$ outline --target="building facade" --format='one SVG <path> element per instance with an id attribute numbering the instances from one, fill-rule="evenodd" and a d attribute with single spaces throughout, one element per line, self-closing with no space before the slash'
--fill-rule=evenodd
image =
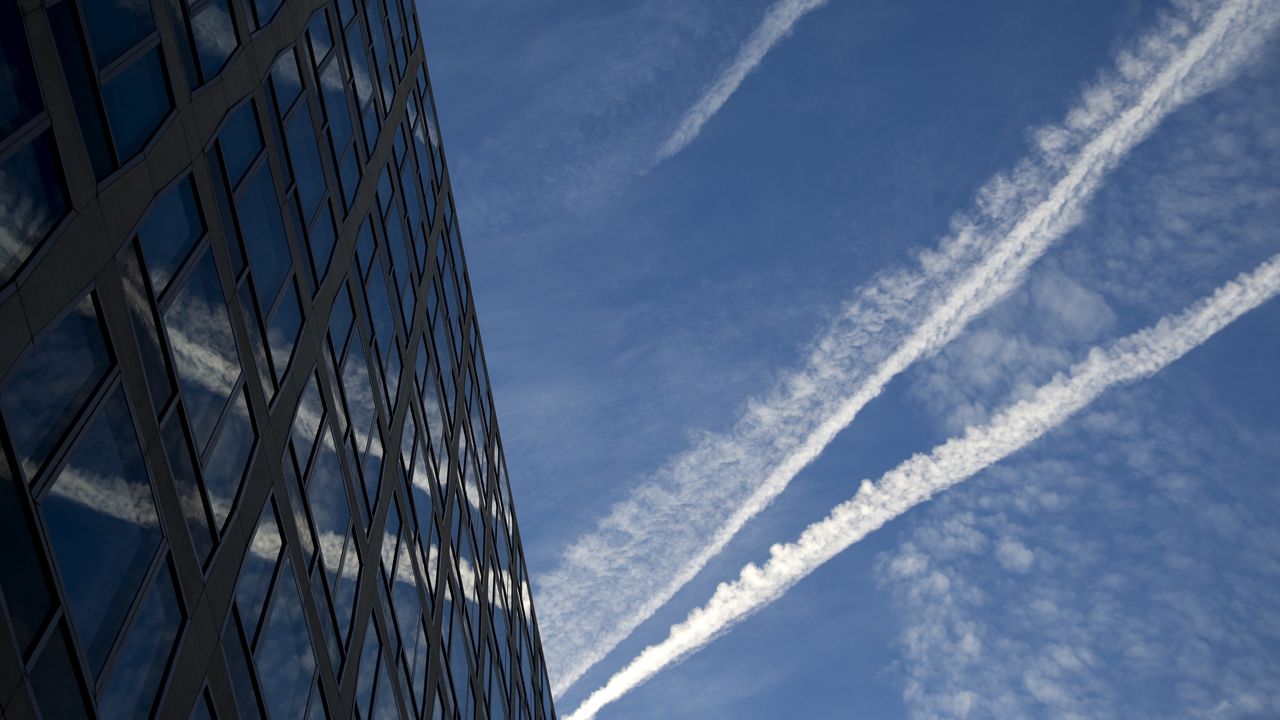
<path id="1" fill-rule="evenodd" d="M 0 0 L 0 611 L 0 714 L 5 718 L 546 718 L 554 715 L 428 74 L 413 0 Z"/>

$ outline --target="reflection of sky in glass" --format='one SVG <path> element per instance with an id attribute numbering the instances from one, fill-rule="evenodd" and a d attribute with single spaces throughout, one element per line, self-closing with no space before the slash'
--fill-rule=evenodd
<path id="1" fill-rule="evenodd" d="M 362 717 L 368 717 L 371 707 L 375 678 L 380 650 L 380 643 L 373 616 L 371 614 L 365 632 L 364 641 L 357 670 L 355 705 Z"/>
<path id="2" fill-rule="evenodd" d="M 154 293 L 158 296 L 164 292 L 174 274 L 205 230 L 197 202 L 191 177 L 189 175 L 157 197 L 149 208 L 147 216 L 138 233 L 144 257 Z"/>
<path id="3" fill-rule="evenodd" d="M 237 45 L 236 35 L 228 9 L 226 0 L 214 0 L 191 17 L 192 32 L 200 59 L 201 69 L 206 79 L 211 77 L 218 72 Z"/>
<path id="4" fill-rule="evenodd" d="M 256 295 L 262 307 L 271 307 L 290 270 L 292 261 L 268 163 L 261 163 L 246 182 L 236 201 L 238 218 L 253 277 Z"/>
<path id="5" fill-rule="evenodd" d="M 149 481 L 122 389 L 118 389 L 109 396 L 42 503 L 42 513 L 67 592 L 70 613 L 94 674 L 100 671 L 135 594 L 162 539 Z"/>
<path id="6" fill-rule="evenodd" d="M 163 564 L 155 578 L 113 667 L 112 673 L 99 698 L 100 720 L 128 720 L 147 716 L 159 690 L 182 619 L 175 588 L 167 564 Z"/>
<path id="7" fill-rule="evenodd" d="M 7 283 L 13 274 L 67 210 L 68 204 L 61 180 L 61 173 L 54 152 L 51 132 L 45 131 L 0 163 L 0 285 Z"/>
<path id="8" fill-rule="evenodd" d="M 290 282 L 284 293 L 267 330 L 267 342 L 277 381 L 283 380 L 287 367 L 292 356 L 295 342 L 300 331 L 302 320 L 300 303 L 292 282 Z"/>
<path id="9" fill-rule="evenodd" d="M 180 385 L 197 446 L 201 450 L 205 447 L 240 373 L 240 368 L 225 300 L 211 252 L 206 251 L 172 305 L 167 310 L 164 318 L 177 368 Z"/>
<path id="10" fill-rule="evenodd" d="M 262 148 L 261 136 L 254 110 L 254 103 L 250 101 L 243 104 L 229 114 L 222 129 L 219 134 L 218 143 L 226 170 L 228 182 L 233 186 L 237 184 Z"/>
<path id="11" fill-rule="evenodd" d="M 216 539 L 209 521 L 205 503 L 200 490 L 197 472 L 182 426 L 180 413 L 173 413 L 162 428 L 162 437 L 174 484 L 185 520 L 201 565 L 208 559 Z"/>
<path id="12" fill-rule="evenodd" d="M 117 153 L 122 161 L 140 152 L 169 113 L 171 103 L 159 47 L 147 52 L 102 86 L 102 96 L 108 119 L 116 145 Z"/>
<path id="13" fill-rule="evenodd" d="M 251 639 L 255 636 L 265 602 L 267 593 L 283 544 L 272 503 L 268 502 L 257 527 L 237 581 L 235 593 L 246 635 Z"/>
<path id="14" fill-rule="evenodd" d="M 245 392 L 237 393 L 229 410 L 216 445 L 210 455 L 204 474 L 205 485 L 214 516 L 217 530 L 221 531 L 227 522 L 243 479 L 247 462 L 255 441 L 256 434 L 251 421 Z"/>
<path id="15" fill-rule="evenodd" d="M 144 0 L 95 0 L 81 4 L 99 68 L 103 67 L 133 46 L 155 29 L 149 4 Z"/>
<path id="16" fill-rule="evenodd" d="M 16 454 L 28 478 L 32 477 L 45 460 L 110 366 L 110 360 L 92 297 L 87 296 L 22 355 L 11 372 L 0 399 Z"/>
<path id="17" fill-rule="evenodd" d="M 44 717 L 71 720 L 91 717 L 83 696 L 76 681 L 76 672 L 73 662 L 74 650 L 64 625 L 60 624 L 54 632 L 31 669 L 28 676 L 34 698 Z"/>
<path id="18" fill-rule="evenodd" d="M 271 71 L 271 83 L 276 96 L 277 103 L 282 113 L 288 110 L 301 91 L 301 87 L 297 63 L 292 50 L 284 53 L 273 65 Z"/>
<path id="19" fill-rule="evenodd" d="M 292 427 L 291 434 L 299 465 L 305 469 L 308 460 L 324 415 L 324 405 L 314 373 L 309 376 L 308 382 L 301 396 Z"/>
<path id="20" fill-rule="evenodd" d="M 272 718 L 298 718 L 303 716 L 316 665 L 315 657 L 303 613 L 301 600 L 289 561 L 286 557 L 271 609 L 256 656 L 260 683 L 264 701 Z"/>

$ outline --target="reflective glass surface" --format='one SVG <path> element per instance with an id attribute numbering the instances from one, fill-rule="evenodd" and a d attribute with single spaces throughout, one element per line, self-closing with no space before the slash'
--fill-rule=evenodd
<path id="1" fill-rule="evenodd" d="M 303 718 L 316 666 L 316 661 L 302 609 L 302 603 L 290 563 L 286 558 L 256 657 L 264 700 L 271 718 Z"/>
<path id="2" fill-rule="evenodd" d="M 38 551 L 34 527 L 21 499 L 24 489 L 14 474 L 7 452 L 0 446 L 0 546 L 6 549 L 4 562 L 0 562 L 0 586 L 3 590 L 19 649 L 23 653 L 30 647 L 53 608 L 54 601 Z"/>
<path id="3" fill-rule="evenodd" d="M 269 167 L 265 162 L 259 165 L 247 181 L 236 202 L 241 232 L 254 280 L 255 289 L 260 305 L 270 308 L 290 269 L 292 261 Z"/>
<path id="4" fill-rule="evenodd" d="M 0 394 L 0 401 L 17 457 L 28 478 L 33 477 L 110 367 L 111 361 L 92 296 L 86 296 L 23 354 L 11 372 Z"/>
<path id="5" fill-rule="evenodd" d="M 117 658 L 107 683 L 99 697 L 99 720 L 129 720 L 148 716 L 168 666 L 168 661 L 182 621 L 176 589 L 167 564 L 162 564 L 143 602 Z"/>
<path id="6" fill-rule="evenodd" d="M 283 541 L 273 504 L 268 502 L 256 529 L 245 557 L 236 587 L 235 597 L 246 635 L 252 640 L 256 635 L 272 578 L 283 547 Z"/>
<path id="7" fill-rule="evenodd" d="M 294 345 L 301 327 L 302 320 L 300 303 L 292 283 L 288 283 L 266 333 L 277 380 L 282 380 L 293 353 Z"/>
<path id="8" fill-rule="evenodd" d="M 0 162 L 0 285 L 6 284 L 68 209 L 68 202 L 62 181 L 62 171 L 55 153 L 51 133 L 47 130 Z"/>
<path id="9" fill-rule="evenodd" d="M 216 539 L 198 477 L 195 461 L 192 457 L 179 412 L 173 412 L 162 428 L 162 436 L 173 482 L 187 527 L 193 542 L 198 561 L 203 565 L 211 552 Z"/>
<path id="10" fill-rule="evenodd" d="M 41 510 L 67 595 L 70 614 L 93 673 L 99 673 L 162 539 L 148 476 L 123 391 L 118 388 L 109 395 L 41 503 Z"/>
<path id="11" fill-rule="evenodd" d="M 157 46 L 141 56 L 103 85 L 102 96 L 118 157 L 123 161 L 137 154 L 146 144 L 169 113 L 171 103 L 160 50 Z M 109 0 L 100 0 L 104 5 Z"/>
<path id="12" fill-rule="evenodd" d="M 203 75 L 207 79 L 217 74 L 238 44 L 232 19 L 228 11 L 227 0 L 213 0 L 191 16 L 191 27 Z"/>
<path id="13" fill-rule="evenodd" d="M 206 251 L 193 270 L 164 317 L 179 379 L 179 384 L 198 449 L 203 451 L 240 374 L 240 368 L 228 313 L 212 254 Z"/>
<path id="14" fill-rule="evenodd" d="M 44 718 L 48 720 L 73 720 L 90 718 L 90 711 L 76 678 L 78 674 L 75 668 L 75 651 L 64 625 L 59 625 L 29 672 L 29 679 L 36 704 Z"/>
<path id="15" fill-rule="evenodd" d="M 0 0 L 0 139 L 4 138 L 17 129 L 42 109 L 42 103 L 26 38 L 16 0 Z"/>
<path id="16" fill-rule="evenodd" d="M 263 147 L 253 102 L 247 102 L 231 112 L 219 135 L 219 146 L 227 174 L 227 180 L 233 187 L 237 184 Z"/>
<path id="17" fill-rule="evenodd" d="M 88 0 L 80 4 L 94 50 L 94 55 L 100 67 L 105 66 L 146 37 L 155 29 L 149 3 L 132 0 Z"/>
<path id="18" fill-rule="evenodd" d="M 288 122 L 285 130 L 290 158 L 297 183 L 298 191 L 304 217 L 309 219 L 313 216 L 326 191 L 323 168 L 317 147 L 309 107 L 303 103 Z"/>
<path id="19" fill-rule="evenodd" d="M 173 276 L 204 232 L 204 224 L 196 198 L 194 185 L 190 176 L 186 177 L 162 193 L 154 200 L 138 233 L 152 287 L 157 296 L 163 294 Z"/>
<path id="20" fill-rule="evenodd" d="M 275 13 L 279 10 L 282 0 L 253 0 L 253 4 L 258 25 L 261 26 L 266 24 L 274 17 Z"/>
<path id="21" fill-rule="evenodd" d="M 240 488 L 256 435 L 250 416 L 245 394 L 242 390 L 236 394 L 207 463 L 204 475 L 205 485 L 215 522 L 215 529 L 221 531 L 229 517 Z"/>
<path id="22" fill-rule="evenodd" d="M 301 85 L 298 67 L 294 54 L 291 49 L 277 59 L 271 69 L 271 85 L 274 90 L 280 113 L 286 112 L 301 92 Z"/>

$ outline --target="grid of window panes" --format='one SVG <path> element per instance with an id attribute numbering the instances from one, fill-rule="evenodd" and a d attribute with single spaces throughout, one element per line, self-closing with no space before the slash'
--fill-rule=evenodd
<path id="1" fill-rule="evenodd" d="M 73 168 L 58 150 L 75 144 L 98 195 L 129 172 L 166 133 L 185 132 L 193 156 L 177 176 L 152 180 L 159 189 L 124 236 L 92 238 L 115 249 L 110 261 L 51 318 L 11 336 L 26 339 L 0 368 L 0 713 L 4 718 L 550 718 L 554 716 L 449 183 L 412 0 L 0 0 L 0 322 L 17 315 L 28 271 L 57 243 L 81 239 L 71 230 L 86 207 L 67 190 Z M 219 84 L 219 72 L 255 71 L 261 81 L 244 97 L 226 98 L 221 119 L 197 143 L 177 121 L 190 97 Z M 269 47 L 273 27 L 306 17 L 288 41 Z M 37 36 L 57 64 L 38 64 Z"/>

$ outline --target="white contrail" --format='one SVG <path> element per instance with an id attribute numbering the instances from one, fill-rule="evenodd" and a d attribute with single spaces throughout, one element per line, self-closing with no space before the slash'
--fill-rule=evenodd
<path id="1" fill-rule="evenodd" d="M 1020 283 L 1029 267 L 1080 220 L 1082 209 L 1106 175 L 1172 111 L 1219 85 L 1249 59 L 1275 26 L 1280 9 L 1270 0 L 1226 0 L 1207 13 L 1191 7 L 1168 17 L 1132 51 L 1118 57 L 1117 70 L 1087 89 L 1064 123 L 1038 132 L 1038 153 L 983 188 L 974 218 L 956 220 L 954 233 L 921 260 L 921 268 L 884 275 L 860 293 L 819 338 L 803 367 L 783 378 L 772 392 L 751 404 L 730 432 L 706 438 L 659 470 L 658 476 L 635 490 L 588 533 L 571 543 L 557 569 L 539 578 L 539 613 L 556 695 L 562 693 L 693 578 L 751 518 L 767 506 L 894 377 L 916 361 L 937 351 Z"/>
<path id="2" fill-rule="evenodd" d="M 865 480 L 853 498 L 835 507 L 827 517 L 805 529 L 796 542 L 772 546 L 766 565 L 746 564 L 736 581 L 719 585 L 709 602 L 672 627 L 666 640 L 649 647 L 589 697 L 567 720 L 585 720 L 670 664 L 704 646 L 729 627 L 771 602 L 831 558 L 903 513 L 1035 441 L 1115 385 L 1149 377 L 1205 341 L 1245 313 L 1280 293 L 1280 257 L 1279 253 L 1250 273 L 1242 274 L 1190 308 L 1116 342 L 1110 348 L 1094 348 L 1083 361 L 1000 413 L 986 425 L 975 427 L 924 454 L 915 455 L 881 477 L 875 485 Z"/>
<path id="3" fill-rule="evenodd" d="M 759 64 L 776 43 L 788 34 L 800 18 L 815 9 L 826 4 L 829 0 L 781 0 L 769 8 L 762 22 L 748 38 L 730 65 L 723 70 L 693 106 L 683 116 L 679 125 L 665 141 L 657 153 L 656 162 L 660 162 L 676 154 L 694 140 L 706 122 L 720 109 L 746 78 Z"/>

